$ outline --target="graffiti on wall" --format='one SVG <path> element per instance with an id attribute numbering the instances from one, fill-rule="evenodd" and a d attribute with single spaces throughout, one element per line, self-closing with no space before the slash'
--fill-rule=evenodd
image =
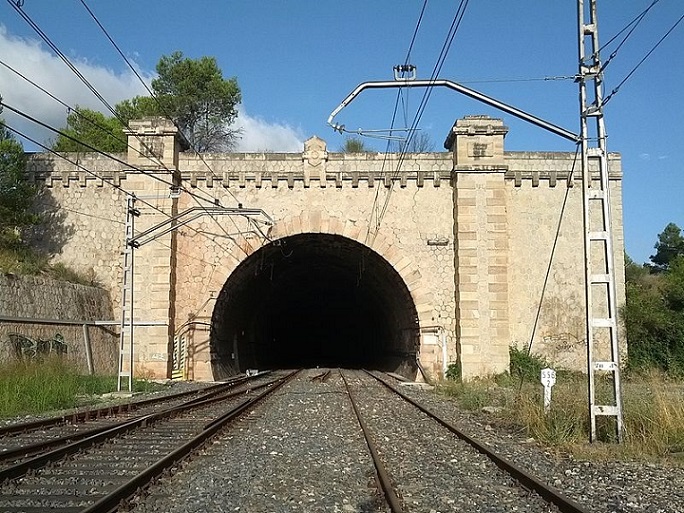
<path id="1" fill-rule="evenodd" d="M 51 339 L 34 339 L 18 333 L 12 333 L 7 336 L 9 336 L 11 347 L 13 348 L 15 357 L 19 360 L 35 360 L 48 355 L 62 356 L 67 354 L 67 344 L 63 337 L 60 333 L 56 333 Z"/>

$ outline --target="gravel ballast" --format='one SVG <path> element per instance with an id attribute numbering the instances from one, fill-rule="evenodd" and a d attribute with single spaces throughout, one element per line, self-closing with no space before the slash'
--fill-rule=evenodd
<path id="1" fill-rule="evenodd" d="M 372 461 L 338 371 L 333 370 L 327 382 L 309 380 L 322 372 L 314 369 L 303 372 L 252 412 L 215 437 L 200 453 L 191 457 L 132 502 L 136 512 L 324 512 L 385 512 L 389 510 L 378 490 Z M 384 388 L 372 378 L 355 371 L 344 371 L 368 426 L 407 512 L 443 513 L 448 512 L 541 512 L 557 510 L 523 489 L 469 446 Z M 497 424 L 489 414 L 463 412 L 452 399 L 413 387 L 402 387 L 402 391 L 467 433 L 490 446 L 506 458 L 562 491 L 590 511 L 610 513 L 684 513 L 684 468 L 641 462 L 589 462 L 555 455 L 530 439 Z"/>

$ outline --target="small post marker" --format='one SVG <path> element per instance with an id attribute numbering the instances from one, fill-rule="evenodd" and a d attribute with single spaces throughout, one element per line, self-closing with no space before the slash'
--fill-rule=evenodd
<path id="1" fill-rule="evenodd" d="M 541 370 L 541 382 L 544 387 L 544 409 L 545 413 L 548 413 L 550 409 L 552 387 L 556 384 L 556 371 L 550 368 L 545 368 Z"/>

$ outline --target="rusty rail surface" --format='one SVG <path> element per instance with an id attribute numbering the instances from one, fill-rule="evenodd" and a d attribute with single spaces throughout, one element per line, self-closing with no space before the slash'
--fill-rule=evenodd
<path id="1" fill-rule="evenodd" d="M 82 408 L 70 413 L 58 416 L 48 417 L 22 423 L 12 424 L 0 427 L 0 438 L 9 435 L 27 432 L 68 423 L 75 424 L 112 416 L 128 413 L 144 407 L 184 398 L 188 396 L 212 393 L 220 393 L 225 389 L 251 379 L 246 377 L 240 377 L 227 381 L 194 390 L 136 401 L 130 401 L 116 405 L 111 405 L 95 409 L 87 408 Z"/>
<path id="2" fill-rule="evenodd" d="M 311 382 L 326 382 L 328 378 L 329 378 L 331 374 L 331 371 L 332 370 L 328 369 L 323 372 L 319 374 L 312 376 L 310 379 Z"/>
<path id="3" fill-rule="evenodd" d="M 403 513 L 403 508 L 400 500 L 395 490 L 390 476 L 381 460 L 375 443 L 357 407 L 354 397 L 343 373 L 340 370 L 340 374 L 344 383 L 346 391 L 351 403 L 352 408 L 363 433 L 368 448 L 371 455 L 376 472 L 376 478 L 387 503 L 393 513 Z"/>
<path id="4" fill-rule="evenodd" d="M 558 489 L 544 482 L 539 478 L 518 466 L 471 436 L 465 433 L 424 406 L 410 398 L 383 379 L 371 372 L 364 371 L 404 400 L 434 420 L 487 457 L 501 469 L 519 482 L 521 486 L 536 493 L 548 502 L 552 503 L 563 513 L 589 513 L 591 511 L 565 495 Z"/>

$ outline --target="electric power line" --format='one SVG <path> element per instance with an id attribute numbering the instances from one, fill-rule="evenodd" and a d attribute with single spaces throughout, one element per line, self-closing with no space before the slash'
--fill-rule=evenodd
<path id="1" fill-rule="evenodd" d="M 599 52 L 604 48 L 609 45 L 621 34 L 629 28 L 629 31 L 606 60 L 601 67 L 600 72 L 604 71 L 609 64 L 615 57 L 626 42 L 633 33 L 649 11 L 657 4 L 659 0 L 653 0 L 652 3 L 624 28 L 620 31 L 603 46 L 599 51 Z"/>
<path id="2" fill-rule="evenodd" d="M 431 96 L 432 88 L 428 87 L 423 95 L 410 129 L 409 134 L 400 154 L 398 159 L 396 168 L 391 178 L 388 191 L 385 197 L 385 201 L 379 215 L 376 219 L 375 233 L 377 234 L 381 223 L 386 213 L 393 190 L 394 181 L 399 174 L 402 165 L 405 160 L 409 145 L 414 136 L 415 131 L 421 119 L 428 102 Z M 432 81 L 438 76 L 445 61 L 456 34 L 460 26 L 466 11 L 469 0 L 461 0 L 455 14 L 441 50 L 432 72 L 429 80 Z"/>
<path id="3" fill-rule="evenodd" d="M 628 81 L 637 70 L 658 47 L 674 30 L 684 19 L 684 13 L 663 36 L 658 41 L 631 70 L 618 84 L 604 100 L 603 105 L 607 104 L 619 91 L 623 84 Z"/>
<path id="4" fill-rule="evenodd" d="M 79 0 L 88 13 L 120 55 L 123 60 L 142 84 L 154 100 L 165 115 L 184 136 L 190 147 L 209 171 L 214 178 L 219 178 L 203 156 L 194 146 L 188 137 L 184 135 L 182 129 L 169 113 L 165 107 L 143 79 L 128 59 L 100 21 L 84 0 Z M 232 191 L 225 189 L 228 193 L 238 205 L 242 204 Z M 240 230 L 232 217 L 230 220 L 238 230 Z M 251 243 L 245 239 L 251 250 L 254 249 Z M 224 232 L 226 230 L 216 221 Z M 271 241 L 268 237 L 265 239 Z"/>
<path id="5" fill-rule="evenodd" d="M 126 195 L 127 196 L 134 196 L 134 194 L 110 180 L 85 167 L 79 163 L 69 158 L 64 154 L 55 151 L 26 134 L 4 122 L 0 121 L 0 123 L 12 132 L 29 141 L 80 169 Z M 170 219 L 173 217 L 155 205 L 144 199 L 138 198 L 135 199 Z M 232 256 L 230 250 L 226 247 L 219 244 L 209 236 L 190 226 L 189 229 L 198 234 L 203 235 L 210 240 L 227 253 Z M 0 105 L 10 108 L 5 104 L 0 102 Z"/>
<path id="6" fill-rule="evenodd" d="M 85 77 L 78 69 L 51 40 L 43 30 L 21 9 L 21 5 L 15 3 L 11 0 L 7 0 L 15 10 L 43 40 L 61 59 L 69 68 L 107 108 L 123 125 L 127 124 L 109 103 Z M 191 192 L 190 196 L 199 206 L 203 208 L 195 194 Z M 215 220 L 218 226 L 225 231 L 225 229 L 218 221 L 215 217 L 209 214 L 211 218 Z M 211 204 L 217 204 L 217 199 L 212 197 Z M 162 163 L 163 167 L 170 173 L 174 173 Z M 204 159 L 198 152 L 194 152 L 199 155 L 201 160 L 207 165 Z M 249 254 L 239 245 L 237 246 L 247 255 Z M 246 242 L 253 251 L 251 243 L 245 239 Z M 234 219 L 230 219 L 236 227 L 239 231 Z M 237 201 L 233 193 L 228 191 L 231 196 Z M 142 145 L 146 146 L 143 140 L 139 139 Z M 181 133 L 180 127 L 172 120 Z M 142 81 L 141 77 L 136 72 L 136 76 Z M 214 176 L 213 171 L 209 168 Z M 128 64 L 131 64 L 125 59 Z M 187 189 L 183 188 L 188 193 Z M 206 194 L 211 197 L 207 192 Z"/>

